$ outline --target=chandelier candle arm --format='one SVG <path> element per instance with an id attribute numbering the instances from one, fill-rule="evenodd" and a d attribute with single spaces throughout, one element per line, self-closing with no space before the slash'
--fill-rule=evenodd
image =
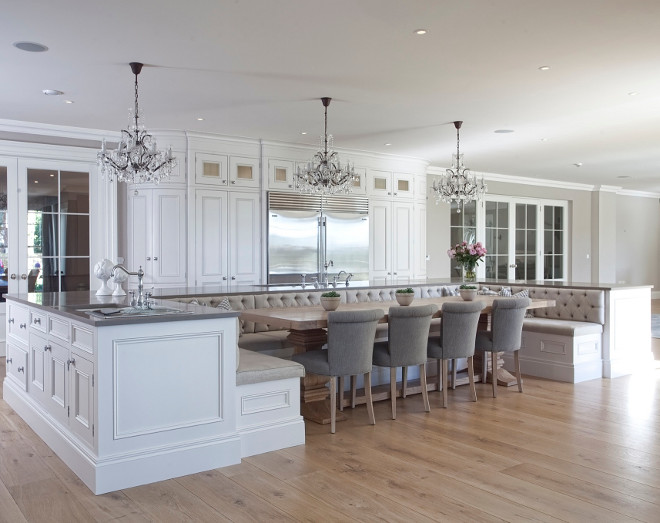
<path id="1" fill-rule="evenodd" d="M 464 167 L 463 156 L 460 152 L 460 129 L 462 125 L 462 120 L 453 122 L 456 129 L 457 139 L 457 146 L 456 153 L 452 159 L 452 167 L 447 169 L 445 174 L 440 179 L 433 182 L 432 190 L 435 194 L 436 204 L 440 202 L 451 203 L 454 201 L 459 204 L 457 212 L 460 213 L 463 203 L 482 199 L 487 191 L 487 187 L 483 179 L 483 175 L 479 181 L 476 174 L 472 173 L 469 169 Z"/>
<path id="2" fill-rule="evenodd" d="M 140 122 L 138 78 L 144 64 L 131 61 L 130 66 L 135 78 L 135 92 L 134 113 L 129 119 L 128 129 L 121 130 L 121 138 L 116 150 L 107 151 L 105 138 L 102 142 L 102 147 L 96 158 L 103 177 L 107 176 L 109 181 L 115 180 L 132 184 L 143 183 L 157 183 L 169 177 L 177 162 L 172 153 L 171 146 L 164 152 L 158 150 L 155 138 L 144 129 Z"/>
<path id="3" fill-rule="evenodd" d="M 337 153 L 333 149 L 333 137 L 327 133 L 327 109 L 331 101 L 330 97 L 324 97 L 320 99 L 324 107 L 324 134 L 321 138 L 320 150 L 314 154 L 313 159 L 303 168 L 299 166 L 295 176 L 295 186 L 300 192 L 326 195 L 338 193 L 350 193 L 354 184 L 358 179 L 353 167 L 350 163 L 342 166 Z"/>

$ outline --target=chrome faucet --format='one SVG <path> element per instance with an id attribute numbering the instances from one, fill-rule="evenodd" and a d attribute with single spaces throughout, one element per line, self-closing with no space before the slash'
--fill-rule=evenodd
<path id="1" fill-rule="evenodd" d="M 346 278 L 345 281 L 345 286 L 348 287 L 349 285 L 350 279 L 354 276 L 353 273 L 349 273 Z"/>
<path id="2" fill-rule="evenodd" d="M 333 278 L 333 287 L 337 288 L 336 287 L 338 282 L 338 280 L 342 273 L 345 274 L 347 274 L 345 270 L 340 270 Z"/>
<path id="3" fill-rule="evenodd" d="M 111 273 L 111 277 L 115 277 L 115 272 L 118 268 L 128 275 L 137 276 L 138 280 L 138 295 L 136 303 L 136 308 L 148 308 L 149 305 L 148 300 L 148 296 L 145 295 L 143 285 L 144 272 L 140 266 L 137 272 L 130 272 L 124 265 L 120 264 L 116 264 L 112 269 Z"/>
<path id="4" fill-rule="evenodd" d="M 308 276 L 304 273 L 302 274 L 300 274 L 301 280 L 301 287 L 304 289 L 306 285 L 306 276 Z"/>
<path id="5" fill-rule="evenodd" d="M 321 282 L 324 287 L 328 287 L 328 267 L 332 267 L 334 265 L 332 260 L 328 260 L 324 263 L 323 268 L 324 266 L 324 271 L 321 277 Z"/>

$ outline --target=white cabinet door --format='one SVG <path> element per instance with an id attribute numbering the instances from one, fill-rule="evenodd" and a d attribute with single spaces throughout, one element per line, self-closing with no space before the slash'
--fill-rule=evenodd
<path id="1" fill-rule="evenodd" d="M 269 189 L 274 190 L 294 190 L 294 162 L 286 160 L 270 159 L 268 161 L 269 183 Z"/>
<path id="2" fill-rule="evenodd" d="M 393 173 L 392 188 L 392 195 L 397 199 L 412 199 L 415 193 L 414 188 L 415 184 L 413 175 L 408 173 Z"/>
<path id="3" fill-rule="evenodd" d="M 20 385 L 23 390 L 28 391 L 28 352 L 27 345 L 24 345 L 9 337 L 6 343 L 6 372 L 7 378 L 11 378 Z"/>
<path id="4" fill-rule="evenodd" d="M 46 378 L 47 370 L 49 365 L 47 361 L 50 348 L 46 339 L 36 335 L 34 333 L 30 336 L 29 351 L 29 364 L 28 368 L 29 384 L 28 389 L 31 396 L 40 403 L 45 404 L 47 399 L 46 388 Z"/>
<path id="5" fill-rule="evenodd" d="M 367 171 L 367 194 L 371 196 L 382 197 L 392 197 L 392 172 L 371 169 Z"/>
<path id="6" fill-rule="evenodd" d="M 69 380 L 68 376 L 69 366 L 69 349 L 49 340 L 46 344 L 51 348 L 47 351 L 46 362 L 46 368 L 45 391 L 46 399 L 44 405 L 45 409 L 56 419 L 64 425 L 68 424 L 67 406 L 68 408 L 68 388 Z"/>
<path id="7" fill-rule="evenodd" d="M 226 155 L 222 155 L 198 152 L 195 156 L 195 182 L 198 184 L 221 186 L 227 187 L 228 183 L 228 159 Z"/>
<path id="8" fill-rule="evenodd" d="M 185 189 L 130 189 L 129 191 L 128 216 L 128 259 L 126 265 L 129 270 L 135 272 L 141 266 L 145 273 L 144 284 L 185 284 L 186 276 L 186 193 Z M 132 277 L 130 284 L 133 288 L 137 281 Z"/>
<path id="9" fill-rule="evenodd" d="M 426 277 L 427 273 L 427 263 L 426 258 L 427 254 L 426 243 L 426 219 L 427 207 L 426 203 L 422 203 L 417 200 L 414 205 L 413 246 L 414 244 L 414 269 L 413 278 L 420 278 Z"/>
<path id="10" fill-rule="evenodd" d="M 261 226 L 260 195 L 256 193 L 230 193 L 229 198 L 230 278 L 231 285 L 253 285 L 260 282 L 261 264 Z"/>
<path id="11" fill-rule="evenodd" d="M 79 352 L 72 352 L 69 374 L 70 385 L 69 390 L 68 421 L 70 430 L 84 441 L 93 447 L 94 425 L 94 366 L 92 362 L 85 358 Z"/>
<path id="12" fill-rule="evenodd" d="M 381 283 L 387 283 L 391 275 L 391 254 L 392 250 L 391 237 L 391 215 L 392 205 L 390 201 L 378 200 L 371 200 L 369 207 L 370 237 L 370 277 L 376 284 Z"/>
<path id="13" fill-rule="evenodd" d="M 162 284 L 184 284 L 186 279 L 186 194 L 185 190 L 171 189 L 158 189 L 153 191 L 153 227 L 152 250 L 152 271 L 155 283 Z"/>
<path id="14" fill-rule="evenodd" d="M 401 281 L 405 281 L 411 277 L 413 273 L 413 262 L 414 258 L 413 241 L 413 203 L 403 203 L 393 202 L 392 207 L 392 276 L 393 282 Z"/>
<path id="15" fill-rule="evenodd" d="M 260 170 L 260 160 L 257 158 L 231 156 L 229 160 L 229 178 L 231 186 L 240 187 L 259 188 L 261 179 Z"/>
<path id="16" fill-rule="evenodd" d="M 197 190 L 195 194 L 195 285 L 226 283 L 229 275 L 227 254 L 228 250 L 227 220 L 228 212 L 227 204 L 228 196 L 226 191 L 203 190 Z"/>

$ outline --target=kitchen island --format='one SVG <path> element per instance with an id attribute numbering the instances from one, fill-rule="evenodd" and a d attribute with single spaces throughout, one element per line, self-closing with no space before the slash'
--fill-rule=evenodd
<path id="1" fill-rule="evenodd" d="M 96 494 L 238 463 L 241 458 L 241 444 L 236 415 L 237 313 L 193 305 L 157 300 L 156 311 L 129 311 L 124 297 L 97 297 L 90 292 L 7 295 L 7 375 L 3 385 L 4 399 Z"/>

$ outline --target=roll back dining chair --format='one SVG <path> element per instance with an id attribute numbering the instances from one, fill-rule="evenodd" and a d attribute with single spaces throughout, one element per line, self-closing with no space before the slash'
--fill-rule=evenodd
<path id="1" fill-rule="evenodd" d="M 483 361 L 483 382 L 486 383 L 487 367 L 486 352 L 491 352 L 491 361 L 493 397 L 497 397 L 497 352 L 514 352 L 514 363 L 519 393 L 523 391 L 522 380 L 520 368 L 519 353 L 521 346 L 522 329 L 525 312 L 531 303 L 531 299 L 522 297 L 512 298 L 495 299 L 492 306 L 491 327 L 490 331 L 478 331 L 475 343 L 475 350 L 484 352 Z"/>
<path id="2" fill-rule="evenodd" d="M 330 391 L 331 433 L 335 433 L 336 416 L 337 382 L 336 378 L 340 376 L 353 376 L 364 373 L 364 385 L 368 414 L 371 424 L 375 424 L 375 419 L 371 391 L 371 381 L 372 359 L 375 335 L 378 322 L 384 316 L 384 312 L 378 308 L 373 310 L 339 311 L 327 312 L 328 333 L 327 350 L 316 350 L 294 355 L 291 359 L 302 364 L 307 372 L 323 375 L 330 377 Z"/>
<path id="3" fill-rule="evenodd" d="M 378 342 L 374 344 L 373 365 L 390 368 L 390 387 L 392 419 L 396 419 L 396 369 L 402 366 L 402 397 L 405 398 L 407 384 L 406 375 L 406 367 L 413 365 L 419 365 L 420 381 L 425 412 L 430 412 L 426 380 L 427 344 L 432 316 L 438 311 L 437 305 L 432 304 L 420 306 L 414 306 L 390 307 L 388 315 L 388 341 Z"/>
<path id="4" fill-rule="evenodd" d="M 477 401 L 476 390 L 474 380 L 474 369 L 473 358 L 475 350 L 475 341 L 480 315 L 485 305 L 482 301 L 477 300 L 473 301 L 443 303 L 442 308 L 441 336 L 428 338 L 427 358 L 437 359 L 437 386 L 439 391 L 442 385 L 443 407 L 447 408 L 448 372 L 448 361 L 454 360 L 453 368 L 456 369 L 456 358 L 467 358 L 467 366 L 471 396 L 473 401 Z"/>

